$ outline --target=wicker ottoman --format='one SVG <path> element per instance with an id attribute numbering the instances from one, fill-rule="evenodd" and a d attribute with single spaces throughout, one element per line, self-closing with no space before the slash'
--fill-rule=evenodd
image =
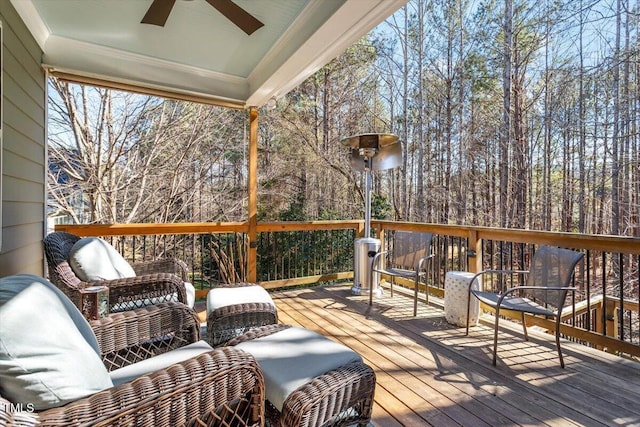
<path id="1" fill-rule="evenodd" d="M 233 345 L 253 355 L 259 364 L 265 380 L 266 416 L 268 425 L 288 427 L 339 426 L 355 425 L 367 426 L 371 418 L 376 380 L 374 371 L 363 362 L 360 356 L 345 346 L 307 329 L 285 325 L 270 325 L 257 328 L 229 341 L 227 345 Z"/>
<path id="2" fill-rule="evenodd" d="M 207 339 L 210 345 L 214 347 L 222 345 L 231 338 L 239 336 L 253 328 L 277 323 L 277 312 L 275 304 L 266 290 L 260 286 L 252 283 L 236 283 L 221 285 L 210 290 L 207 297 Z"/>

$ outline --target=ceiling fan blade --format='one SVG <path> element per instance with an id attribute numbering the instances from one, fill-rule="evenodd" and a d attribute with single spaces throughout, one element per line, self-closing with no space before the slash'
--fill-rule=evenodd
<path id="1" fill-rule="evenodd" d="M 264 24 L 230 0 L 205 0 L 246 33 L 250 35 L 258 29 L 261 28 Z"/>
<path id="2" fill-rule="evenodd" d="M 175 3 L 175 0 L 154 0 L 153 2 L 147 11 L 141 22 L 142 23 L 150 24 L 160 26 L 164 26 L 173 7 Z"/>

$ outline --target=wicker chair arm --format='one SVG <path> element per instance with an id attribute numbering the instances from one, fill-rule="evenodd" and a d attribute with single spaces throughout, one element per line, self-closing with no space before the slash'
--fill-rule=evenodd
<path id="1" fill-rule="evenodd" d="M 161 304 L 147 306 L 133 310 L 114 313 L 102 319 L 92 320 L 90 324 L 97 338 L 105 366 L 110 371 L 165 352 L 196 342 L 201 339 L 200 323 L 195 311 L 183 304 L 175 302 L 166 302 Z"/>
<path id="2" fill-rule="evenodd" d="M 240 343 L 263 337 L 268 336 L 274 333 L 287 329 L 291 327 L 291 325 L 279 324 L 273 324 L 271 325 L 266 325 L 261 327 L 255 328 L 243 334 L 228 341 L 225 345 L 228 346 L 234 346 Z"/>
<path id="3" fill-rule="evenodd" d="M 141 262 L 130 264 L 138 276 L 156 273 L 168 273 L 176 275 L 184 281 L 188 281 L 188 267 L 186 263 L 176 258 L 165 258 L 151 261 Z"/>
<path id="4" fill-rule="evenodd" d="M 176 293 L 178 297 L 178 301 L 186 304 L 187 301 L 185 283 L 177 276 L 169 273 L 159 273 L 112 280 L 95 282 L 89 282 L 93 286 L 99 285 L 109 287 L 109 297 L 110 305 L 128 301 L 132 299 L 152 298 L 158 296 L 163 296 Z"/>
<path id="5" fill-rule="evenodd" d="M 111 426 L 116 425 L 161 425 L 165 426 L 190 425 L 228 425 L 224 422 L 242 426 L 256 426 L 264 424 L 264 382 L 259 366 L 251 355 L 235 348 L 219 348 L 153 373 L 70 403 L 60 408 L 55 408 L 40 412 L 37 416 L 42 425 L 74 426 L 79 425 Z"/>

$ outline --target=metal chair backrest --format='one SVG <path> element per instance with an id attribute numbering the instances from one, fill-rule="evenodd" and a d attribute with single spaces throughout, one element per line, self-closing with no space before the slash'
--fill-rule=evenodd
<path id="1" fill-rule="evenodd" d="M 579 261 L 583 258 L 584 254 L 576 251 L 554 247 L 546 246 L 541 246 L 535 253 L 532 260 L 527 280 L 527 286 L 546 287 L 570 287 L 575 267 Z M 539 303 L 543 303 L 551 305 L 557 309 L 561 309 L 563 305 L 568 291 L 550 290 L 535 290 L 527 292 Z"/>
<path id="2" fill-rule="evenodd" d="M 420 259 L 426 257 L 431 254 L 431 246 L 434 234 L 419 232 L 395 231 L 393 238 L 393 245 L 390 260 L 393 265 L 398 267 L 412 270 L 415 269 Z"/>

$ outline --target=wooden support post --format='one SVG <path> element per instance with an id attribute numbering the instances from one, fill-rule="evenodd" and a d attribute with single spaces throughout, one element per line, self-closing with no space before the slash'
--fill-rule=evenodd
<path id="1" fill-rule="evenodd" d="M 377 229 L 378 233 L 377 232 L 377 237 L 381 242 L 380 251 L 384 251 L 385 249 L 385 231 L 383 226 L 381 225 L 383 224 L 379 224 Z"/>
<path id="2" fill-rule="evenodd" d="M 482 239 L 478 239 L 478 234 L 476 230 L 470 230 L 469 233 L 468 252 L 467 254 L 469 271 L 473 273 L 478 273 L 483 270 L 482 260 L 483 256 L 482 251 Z"/>
<path id="3" fill-rule="evenodd" d="M 257 174 L 258 138 L 258 112 L 256 107 L 249 108 L 249 138 L 248 161 L 248 234 L 249 244 L 247 262 L 247 278 L 248 282 L 257 282 L 257 202 L 258 180 Z"/>

